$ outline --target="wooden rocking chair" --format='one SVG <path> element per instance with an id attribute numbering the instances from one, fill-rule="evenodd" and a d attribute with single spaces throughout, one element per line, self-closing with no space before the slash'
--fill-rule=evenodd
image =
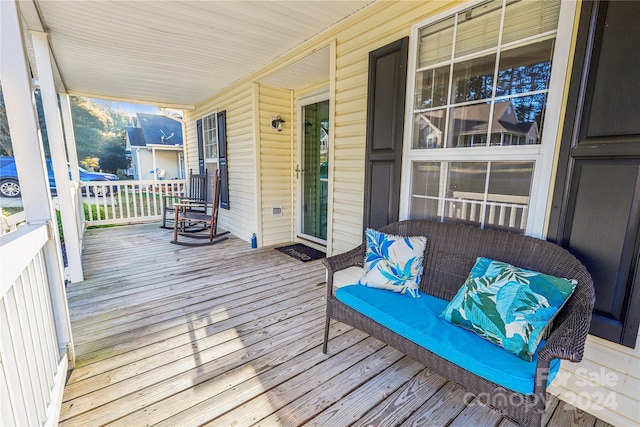
<path id="1" fill-rule="evenodd" d="M 230 233 L 227 231 L 217 234 L 217 227 L 218 213 L 220 198 L 220 187 L 221 179 L 218 170 L 216 170 L 213 181 L 212 202 L 206 207 L 211 209 L 211 213 L 195 211 L 191 209 L 193 203 L 186 201 L 175 204 L 174 229 L 174 234 L 172 243 L 187 246 L 200 246 L 216 244 L 228 239 L 225 235 Z M 208 235 L 200 234 L 185 233 L 185 229 L 194 224 L 204 224 L 208 230 Z M 178 241 L 178 235 L 190 238 L 201 239 L 208 239 L 208 242 L 190 242 Z"/>
<path id="2" fill-rule="evenodd" d="M 174 218 L 176 209 L 176 204 L 190 203 L 190 210 L 206 214 L 207 204 L 208 175 L 206 169 L 204 174 L 194 174 L 190 171 L 189 176 L 188 185 L 182 195 L 165 195 L 162 199 L 162 212 L 163 216 L 161 228 L 172 229 L 172 226 L 167 226 L 168 218 Z M 191 231 L 187 227 L 184 231 Z M 193 230 L 194 231 L 201 231 L 201 229 Z"/>

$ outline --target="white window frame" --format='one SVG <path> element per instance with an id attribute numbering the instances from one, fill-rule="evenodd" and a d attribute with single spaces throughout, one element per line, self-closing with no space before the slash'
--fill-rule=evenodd
<path id="1" fill-rule="evenodd" d="M 400 219 L 409 219 L 411 196 L 413 162 L 464 161 L 534 161 L 534 167 L 529 205 L 529 210 L 525 234 L 542 238 L 544 233 L 550 201 L 552 177 L 557 146 L 559 142 L 563 100 L 565 99 L 565 83 L 568 71 L 577 3 L 572 1 L 562 1 L 560 9 L 547 98 L 547 104 L 542 125 L 541 143 L 536 145 L 454 148 L 412 149 L 412 140 L 415 96 L 416 67 L 418 50 L 419 30 L 423 27 L 452 16 L 457 13 L 483 3 L 483 1 L 471 1 L 415 25 L 411 28 L 407 85 L 401 193 L 400 212 Z"/>
<path id="2" fill-rule="evenodd" d="M 203 157 L 206 171 L 207 170 L 211 172 L 218 168 L 217 167 L 219 159 L 219 143 L 218 139 L 217 118 L 217 111 L 206 115 L 202 116 L 202 136 L 201 134 L 203 145 Z M 216 149 L 215 151 L 216 157 L 207 157 L 207 137 L 206 139 L 207 132 L 210 132 L 213 131 L 215 135 L 216 141 Z M 205 129 L 207 121 L 211 116 L 215 125 L 214 129 Z M 206 165 L 212 165 L 214 164 L 217 166 L 214 168 L 210 168 Z"/>

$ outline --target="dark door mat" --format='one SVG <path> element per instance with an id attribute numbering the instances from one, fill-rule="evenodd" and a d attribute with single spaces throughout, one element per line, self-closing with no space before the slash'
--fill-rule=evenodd
<path id="1" fill-rule="evenodd" d="M 302 244 L 295 244 L 287 246 L 280 247 L 274 248 L 277 250 L 285 254 L 304 262 L 320 259 L 325 257 L 325 253 L 321 251 L 315 249 Z"/>

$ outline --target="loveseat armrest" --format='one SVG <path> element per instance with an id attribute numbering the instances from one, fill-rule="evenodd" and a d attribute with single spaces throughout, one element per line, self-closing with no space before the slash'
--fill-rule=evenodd
<path id="1" fill-rule="evenodd" d="M 321 259 L 327 270 L 327 297 L 332 296 L 333 286 L 333 277 L 336 272 L 340 271 L 353 266 L 357 266 L 364 267 L 364 260 L 366 249 L 366 243 L 362 243 L 361 245 L 351 250 L 341 254 Z"/>
<path id="2" fill-rule="evenodd" d="M 595 295 L 590 275 L 585 283 L 581 283 L 554 322 L 557 322 L 554 327 L 545 344 L 541 349 L 539 353 L 539 358 L 543 360 L 550 361 L 555 358 L 567 360 L 574 362 L 580 362 L 583 356 L 586 339 L 588 334 L 595 300 Z"/>

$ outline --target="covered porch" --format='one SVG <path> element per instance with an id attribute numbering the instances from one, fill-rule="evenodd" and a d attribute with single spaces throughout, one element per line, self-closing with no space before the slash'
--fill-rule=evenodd
<path id="1" fill-rule="evenodd" d="M 321 352 L 324 319 L 325 269 L 319 261 L 303 263 L 268 247 L 254 249 L 235 236 L 218 245 L 196 248 L 169 245 L 171 231 L 159 229 L 157 224 L 89 230 L 85 236 L 85 282 L 66 287 L 75 342 L 76 365 L 69 377 L 62 400 L 60 425 L 234 425 L 295 426 L 299 425 L 342 426 L 351 425 L 512 426 L 511 422 L 476 401 L 462 389 L 385 344 L 343 324 L 332 323 L 328 355 Z M 552 397 L 542 425 L 608 426 L 594 417 Z"/>

